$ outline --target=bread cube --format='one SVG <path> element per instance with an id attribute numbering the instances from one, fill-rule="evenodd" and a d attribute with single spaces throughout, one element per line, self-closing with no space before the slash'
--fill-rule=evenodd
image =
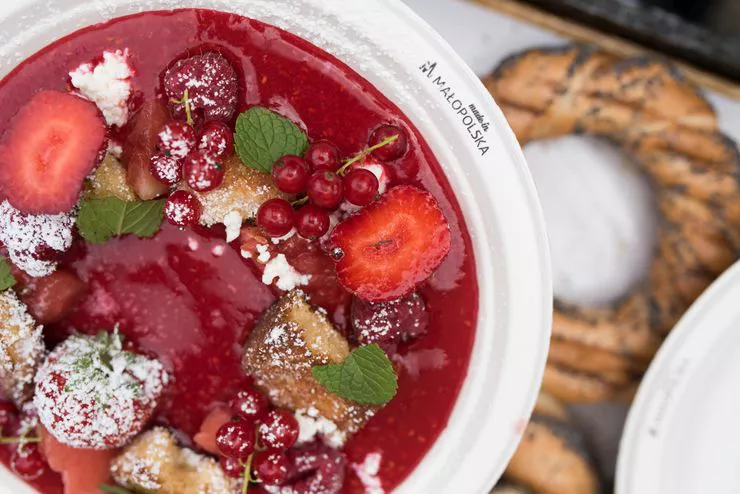
<path id="1" fill-rule="evenodd" d="M 87 181 L 86 188 L 88 197 L 95 199 L 100 199 L 108 197 L 116 197 L 121 200 L 129 202 L 134 201 L 138 199 L 133 190 L 128 183 L 126 177 L 126 170 L 120 161 L 112 155 L 108 154 L 96 169 L 94 175 Z"/>
<path id="2" fill-rule="evenodd" d="M 8 289 L 0 293 L 0 385 L 5 396 L 13 400 L 19 407 L 33 396 L 33 381 L 37 369 L 44 357 L 45 351 L 42 333 L 42 327 L 37 325 L 33 318 L 28 314 L 27 307 L 17 296 L 13 290 Z"/>
<path id="3" fill-rule="evenodd" d="M 243 360 L 243 366 L 246 372 L 254 377 L 256 386 L 269 397 L 274 405 L 290 409 L 304 415 L 330 421 L 337 426 L 329 443 L 339 447 L 348 436 L 360 429 L 375 412 L 377 407 L 358 404 L 332 394 L 312 377 L 312 367 L 332 363 L 340 363 L 346 359 L 350 352 L 349 344 L 343 336 L 336 330 L 328 319 L 324 310 L 312 307 L 301 290 L 293 290 L 285 295 L 269 309 L 249 335 Z"/>
<path id="4" fill-rule="evenodd" d="M 171 432 L 163 427 L 157 427 L 140 435 L 117 457 L 111 462 L 111 473 L 116 482 L 125 488 L 144 493 L 171 494 L 225 494 L 241 492 L 241 481 L 227 477 L 216 460 L 180 446 Z"/>

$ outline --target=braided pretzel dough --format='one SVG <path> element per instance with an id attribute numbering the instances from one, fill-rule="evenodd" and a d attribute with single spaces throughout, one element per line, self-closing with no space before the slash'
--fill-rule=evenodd
<path id="1" fill-rule="evenodd" d="M 720 132 L 715 113 L 703 96 L 672 67 L 654 59 L 643 57 L 620 60 L 591 47 L 569 46 L 559 48 L 530 50 L 507 59 L 484 82 L 506 115 L 521 144 L 571 134 L 588 134 L 607 138 L 633 157 L 655 186 L 660 221 L 656 251 L 644 284 L 609 309 L 593 309 L 555 302 L 552 350 L 545 375 L 544 388 L 566 401 L 597 401 L 630 397 L 639 378 L 664 337 L 699 294 L 738 257 L 740 249 L 740 198 L 738 191 L 739 153 L 734 143 Z"/>

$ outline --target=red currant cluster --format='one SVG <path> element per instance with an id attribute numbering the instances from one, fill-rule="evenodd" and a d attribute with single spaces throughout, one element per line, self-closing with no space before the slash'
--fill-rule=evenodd
<path id="1" fill-rule="evenodd" d="M 47 464 L 38 447 L 40 437 L 34 437 L 35 429 L 28 430 L 23 426 L 25 421 L 13 404 L 9 402 L 0 402 L 0 429 L 4 435 L 0 439 L 0 444 L 8 445 L 12 450 L 10 461 L 10 466 L 14 473 L 24 480 L 33 480 L 38 478 L 47 471 Z"/>
<path id="2" fill-rule="evenodd" d="M 230 405 L 236 418 L 222 426 L 216 434 L 216 444 L 221 454 L 220 464 L 226 474 L 235 478 L 244 478 L 245 483 L 252 482 L 259 482 L 265 485 L 279 485 L 287 480 L 289 469 L 289 460 L 284 452 L 295 444 L 299 435 L 299 425 L 292 413 L 283 409 L 270 410 L 268 399 L 253 387 L 238 393 Z"/>
<path id="3" fill-rule="evenodd" d="M 182 121 L 172 121 L 164 125 L 158 135 L 158 152 L 150 158 L 150 171 L 156 179 L 166 185 L 174 187 L 184 180 L 192 190 L 199 192 L 209 192 L 222 184 L 225 172 L 221 162 L 233 152 L 233 137 L 230 128 L 224 123 L 217 121 L 209 121 L 202 125 L 197 134 L 192 126 Z M 169 197 L 165 209 L 165 216 L 173 224 L 183 227 L 196 223 L 199 219 L 201 209 L 196 197 L 189 192 L 178 190 Z"/>
<path id="4" fill-rule="evenodd" d="M 295 227 L 300 236 L 309 239 L 316 239 L 326 234 L 330 226 L 329 212 L 335 209 L 345 200 L 356 206 L 367 206 L 378 196 L 379 180 L 370 170 L 350 166 L 370 154 L 382 161 L 392 161 L 404 155 L 408 146 L 406 135 L 399 126 L 383 125 L 374 131 L 369 140 L 367 150 L 341 164 L 337 147 L 325 140 L 315 142 L 309 146 L 303 158 L 293 155 L 282 156 L 272 167 L 272 179 L 277 189 L 289 194 L 305 194 L 305 198 L 296 202 L 304 205 L 297 211 L 285 199 L 272 199 L 261 205 L 257 217 L 257 224 L 269 235 L 275 237 L 286 235 Z"/>

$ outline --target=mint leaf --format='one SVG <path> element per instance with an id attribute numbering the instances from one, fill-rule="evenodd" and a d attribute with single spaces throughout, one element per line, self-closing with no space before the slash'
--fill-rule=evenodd
<path id="1" fill-rule="evenodd" d="M 125 202 L 113 196 L 101 199 L 83 200 L 77 221 L 78 229 L 83 238 L 92 243 L 101 243 L 106 241 L 111 237 L 130 233 L 142 237 L 151 237 L 158 231 L 163 218 L 163 212 L 165 200 L 139 201 Z"/>
<path id="2" fill-rule="evenodd" d="M 0 291 L 3 291 L 15 285 L 16 281 L 11 271 L 10 266 L 5 258 L 0 257 Z"/>
<path id="3" fill-rule="evenodd" d="M 99 484 L 98 487 L 99 490 L 104 493 L 117 494 L 134 494 L 120 486 L 107 484 Z"/>
<path id="4" fill-rule="evenodd" d="M 243 163 L 251 168 L 267 173 L 271 172 L 273 163 L 281 157 L 290 154 L 302 156 L 308 145 L 308 139 L 305 133 L 295 124 L 290 120 L 266 108 L 258 107 L 253 107 L 239 115 L 236 122 L 234 137 L 235 147 L 237 153 Z"/>
<path id="5" fill-rule="evenodd" d="M 351 352 L 345 361 L 339 364 L 331 364 L 312 367 L 312 376 L 329 391 L 339 396 L 361 404 L 382 405 L 391 400 L 395 395 L 398 387 L 396 374 L 390 361 L 382 349 L 376 344 L 359 347 Z"/>

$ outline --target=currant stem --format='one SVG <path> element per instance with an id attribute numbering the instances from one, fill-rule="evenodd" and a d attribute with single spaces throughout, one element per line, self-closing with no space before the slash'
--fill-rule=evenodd
<path id="1" fill-rule="evenodd" d="M 16 444 L 37 443 L 41 443 L 41 437 L 0 437 L 0 444 Z"/>
<path id="2" fill-rule="evenodd" d="M 189 90 L 190 89 L 186 88 L 183 94 L 183 98 L 179 100 L 172 98 L 170 101 L 177 104 L 184 104 L 186 113 L 186 121 L 188 125 L 192 126 L 194 125 L 194 121 L 192 117 L 191 105 L 189 95 Z"/>
<path id="3" fill-rule="evenodd" d="M 292 206 L 295 207 L 301 206 L 307 203 L 308 203 L 309 199 L 308 196 L 305 196 L 301 198 L 296 200 L 291 203 Z"/>
<path id="4" fill-rule="evenodd" d="M 243 481 L 242 490 L 242 494 L 247 494 L 249 487 L 249 483 L 253 480 L 251 474 L 251 466 L 254 454 L 250 454 L 245 463 L 243 463 L 244 467 Z"/>
<path id="5" fill-rule="evenodd" d="M 376 150 L 394 142 L 399 138 L 399 134 L 395 134 L 384 139 L 379 143 L 367 148 L 355 156 L 345 161 L 342 167 L 337 170 L 337 175 L 343 176 L 351 165 L 356 162 L 363 159 L 371 153 Z"/>

